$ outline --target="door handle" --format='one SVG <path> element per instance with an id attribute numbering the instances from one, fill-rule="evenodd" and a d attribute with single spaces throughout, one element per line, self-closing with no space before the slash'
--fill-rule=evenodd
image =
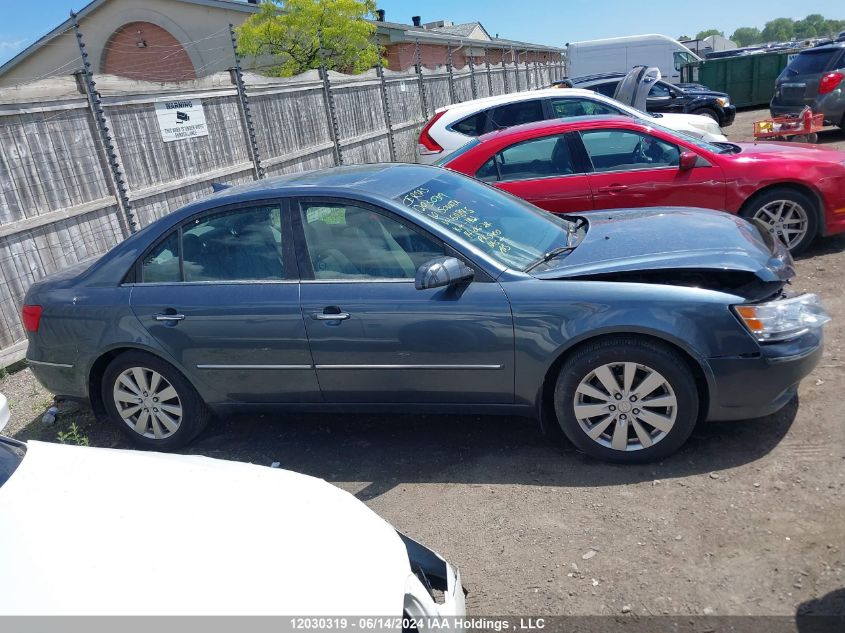
<path id="1" fill-rule="evenodd" d="M 340 307 L 336 306 L 328 306 L 323 309 L 322 313 L 316 312 L 311 315 L 313 319 L 324 321 L 340 321 L 350 319 L 350 314 L 342 311 Z"/>
<path id="2" fill-rule="evenodd" d="M 186 318 L 184 314 L 155 314 L 155 321 L 170 322 L 175 322 L 184 320 Z"/>
<path id="3" fill-rule="evenodd" d="M 598 188 L 598 192 L 603 193 L 617 193 L 626 190 L 628 187 L 622 184 L 614 184 L 607 186 Z"/>

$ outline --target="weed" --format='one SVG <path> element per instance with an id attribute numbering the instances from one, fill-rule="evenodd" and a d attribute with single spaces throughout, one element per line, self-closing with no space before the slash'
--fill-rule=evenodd
<path id="1" fill-rule="evenodd" d="M 58 441 L 63 444 L 74 444 L 80 446 L 89 446 L 89 440 L 87 436 L 82 433 L 76 423 L 74 421 L 67 432 L 63 431 L 58 432 L 57 437 Z"/>

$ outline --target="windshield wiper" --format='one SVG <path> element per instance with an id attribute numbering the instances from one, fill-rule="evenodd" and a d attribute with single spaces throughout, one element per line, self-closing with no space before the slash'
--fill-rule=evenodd
<path id="1" fill-rule="evenodd" d="M 569 245 L 558 247 L 547 252 L 544 255 L 533 262 L 526 268 L 524 272 L 529 272 L 540 265 L 546 263 L 562 254 L 569 252 L 575 249 L 578 245 Z"/>

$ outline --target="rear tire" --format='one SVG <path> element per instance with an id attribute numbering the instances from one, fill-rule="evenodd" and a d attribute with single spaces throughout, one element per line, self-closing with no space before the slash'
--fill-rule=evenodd
<path id="1" fill-rule="evenodd" d="M 804 251 L 815 238 L 818 232 L 818 215 L 816 203 L 808 195 L 788 187 L 774 187 L 751 198 L 744 206 L 739 215 L 750 220 L 759 219 L 767 225 L 772 236 L 786 244 L 792 255 L 797 255 Z M 795 230 L 800 230 L 801 234 L 789 233 Z"/>
<path id="2" fill-rule="evenodd" d="M 168 451 L 179 449 L 188 443 L 204 429 L 210 417 L 210 411 L 188 380 L 174 366 L 151 354 L 140 351 L 130 351 L 117 357 L 106 367 L 101 384 L 102 400 L 109 418 L 136 446 L 149 450 Z"/>
<path id="3" fill-rule="evenodd" d="M 627 336 L 619 336 L 585 344 L 561 366 L 554 394 L 554 403 L 558 421 L 565 435 L 575 446 L 588 455 L 600 460 L 623 463 L 642 463 L 661 459 L 675 452 L 690 436 L 699 416 L 699 402 L 697 386 L 691 370 L 684 358 L 675 350 L 657 341 Z"/>
<path id="4" fill-rule="evenodd" d="M 696 115 L 706 116 L 720 124 L 720 119 L 718 113 L 713 110 L 709 108 L 700 108 L 690 113 Z"/>

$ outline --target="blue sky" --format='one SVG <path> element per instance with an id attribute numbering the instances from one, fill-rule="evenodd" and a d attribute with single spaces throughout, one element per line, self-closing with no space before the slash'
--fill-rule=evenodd
<path id="1" fill-rule="evenodd" d="M 412 15 L 421 15 L 424 22 L 445 19 L 458 22 L 480 21 L 490 33 L 505 38 L 561 46 L 570 41 L 647 33 L 660 33 L 675 37 L 682 34 L 694 35 L 701 30 L 715 27 L 729 34 L 739 26 L 763 26 L 764 21 L 777 17 L 801 18 L 811 13 L 820 13 L 829 18 L 845 19 L 845 3 L 841 0 L 805 0 L 800 3 L 787 3 L 773 11 L 771 0 L 712 0 L 704 4 L 685 0 L 650 0 L 644 3 L 623 0 L 378 0 L 379 7 L 385 9 L 389 21 L 409 23 Z M 0 0 L 4 10 L 4 18 L 0 24 L 0 63 L 8 59 L 68 17 L 70 9 L 78 10 L 87 3 L 83 0 Z"/>

